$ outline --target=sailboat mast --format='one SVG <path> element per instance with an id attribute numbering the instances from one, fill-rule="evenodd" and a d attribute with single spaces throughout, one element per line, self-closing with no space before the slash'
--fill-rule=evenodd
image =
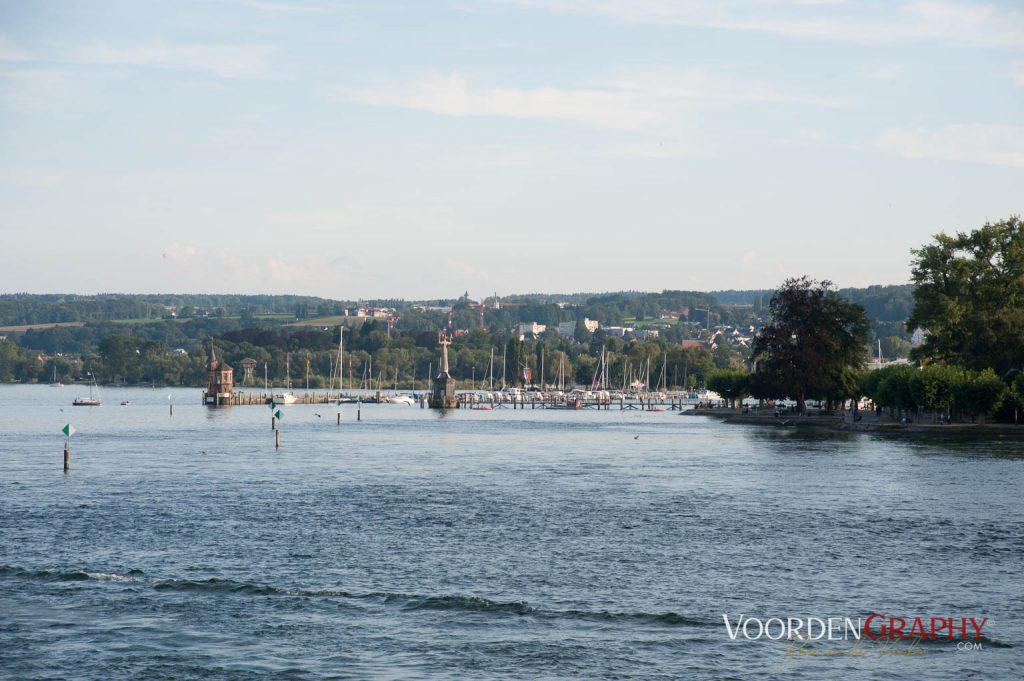
<path id="1" fill-rule="evenodd" d="M 344 327 L 339 324 L 339 336 L 338 359 L 337 366 L 338 364 L 338 374 L 339 382 L 338 380 L 339 398 L 340 398 L 343 388 L 344 379 L 343 362 L 343 335 Z"/>
<path id="2" fill-rule="evenodd" d="M 544 374 L 544 348 L 542 345 L 541 349 L 540 378 L 540 386 L 543 391 L 544 388 L 545 377 Z"/>

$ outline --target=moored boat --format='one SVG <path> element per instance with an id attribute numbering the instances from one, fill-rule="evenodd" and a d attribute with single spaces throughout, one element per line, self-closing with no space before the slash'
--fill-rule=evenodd
<path id="1" fill-rule="evenodd" d="M 98 388 L 95 379 L 90 370 L 89 374 L 91 381 L 89 388 L 89 397 L 77 397 L 72 404 L 74 406 L 100 406 L 101 402 L 98 393 Z M 96 394 L 94 396 L 94 389 Z"/>

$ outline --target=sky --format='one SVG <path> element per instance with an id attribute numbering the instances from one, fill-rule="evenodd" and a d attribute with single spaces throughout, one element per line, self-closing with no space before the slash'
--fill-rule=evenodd
<path id="1" fill-rule="evenodd" d="M 457 297 L 530 292 L 766 288 L 804 274 L 846 287 L 908 282 L 912 252 L 940 232 L 968 231 L 1024 211 L 1024 4 L 1018 2 L 783 0 L 454 0 L 450 2 L 251 0 L 85 2 L 0 0 L 0 292 L 250 293 L 307 294 L 339 299 Z"/>

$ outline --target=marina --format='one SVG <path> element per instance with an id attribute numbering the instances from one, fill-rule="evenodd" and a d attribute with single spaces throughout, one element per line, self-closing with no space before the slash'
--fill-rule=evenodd
<path id="1" fill-rule="evenodd" d="M 715 406 L 723 404 L 721 397 L 709 392 L 678 392 L 626 393 L 585 391 L 564 393 L 557 391 L 519 391 L 515 392 L 462 390 L 455 393 L 455 404 L 452 408 L 484 408 L 521 410 L 532 409 L 680 411 L 701 405 Z M 430 394 L 425 391 L 402 391 L 348 390 L 342 393 L 318 392 L 276 393 L 236 391 L 220 398 L 219 406 L 242 406 L 278 404 L 321 404 L 346 403 L 416 405 L 426 407 Z M 202 392 L 201 404 L 208 404 L 209 393 Z"/>

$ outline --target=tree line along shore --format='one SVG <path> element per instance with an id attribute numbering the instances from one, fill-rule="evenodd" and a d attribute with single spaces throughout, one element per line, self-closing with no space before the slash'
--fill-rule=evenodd
<path id="1" fill-rule="evenodd" d="M 678 291 L 490 297 L 427 301 L 339 301 L 299 296 L 44 295 L 3 294 L 0 300 L 0 382 L 72 382 L 97 378 L 102 384 L 203 386 L 207 378 L 205 344 L 214 336 L 219 356 L 234 366 L 246 358 L 257 367 L 239 387 L 291 384 L 297 388 L 322 389 L 338 374 L 338 328 L 344 328 L 345 347 L 340 371 L 345 388 L 424 389 L 438 364 L 438 330 L 453 334 L 450 369 L 461 389 L 535 385 L 592 386 L 599 375 L 607 387 L 682 390 L 707 387 L 731 401 L 752 397 L 765 401 L 792 399 L 797 413 L 805 413 L 808 400 L 821 401 L 827 414 L 866 400 L 894 421 L 968 422 L 1018 420 L 1024 400 L 1024 226 L 1017 215 L 966 233 L 940 234 L 914 251 L 910 285 L 837 290 L 831 283 L 802 277 L 787 280 L 775 291 Z M 868 356 L 890 359 L 873 369 L 865 369 Z M 924 341 L 910 347 L 915 329 Z"/>

